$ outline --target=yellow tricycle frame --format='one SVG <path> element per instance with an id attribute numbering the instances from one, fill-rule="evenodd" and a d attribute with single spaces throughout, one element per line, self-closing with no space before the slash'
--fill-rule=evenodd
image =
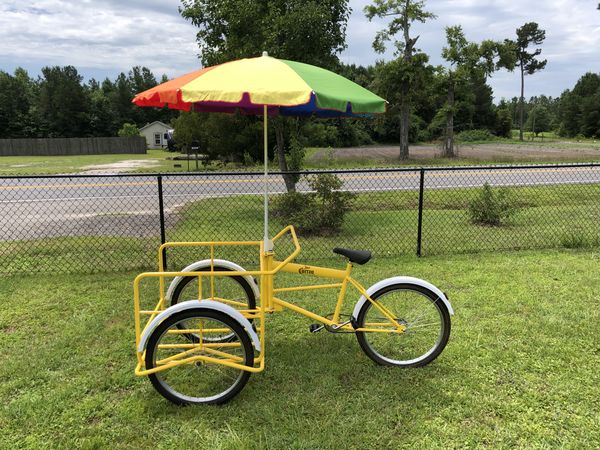
<path id="1" fill-rule="evenodd" d="M 274 251 L 265 251 L 264 241 L 168 242 L 161 245 L 158 251 L 158 271 L 141 273 L 134 279 L 134 307 L 137 359 L 135 374 L 141 376 L 147 375 L 180 365 L 199 362 L 219 364 L 251 372 L 261 372 L 265 366 L 265 314 L 288 309 L 324 324 L 335 331 L 401 333 L 405 332 L 405 326 L 394 319 L 394 315 L 380 303 L 373 300 L 362 285 L 350 276 L 354 265 L 348 261 L 345 270 L 293 263 L 301 250 L 294 227 L 290 225 L 273 237 L 272 241 L 274 245 L 286 235 L 291 238 L 295 250 L 282 261 L 276 260 Z M 260 355 L 254 359 L 253 366 L 244 365 L 227 354 L 212 348 L 210 343 L 184 344 L 179 347 L 189 348 L 152 369 L 145 369 L 145 349 L 139 349 L 141 337 L 146 327 L 151 326 L 153 320 L 167 308 L 165 291 L 167 278 L 180 277 L 197 277 L 199 285 L 198 292 L 202 292 L 202 283 L 209 282 L 211 299 L 238 307 L 248 306 L 232 300 L 215 297 L 214 283 L 216 277 L 247 276 L 260 277 L 260 292 L 259 303 L 255 309 L 238 309 L 244 317 L 258 321 L 257 329 L 260 345 Z M 388 321 L 369 323 L 364 328 L 357 328 L 349 321 L 341 322 L 341 312 L 349 284 L 376 307 Z M 167 249 L 179 247 L 208 247 L 210 254 L 210 270 L 189 272 L 166 271 L 164 265 L 164 254 Z M 288 292 L 326 289 L 339 289 L 333 317 L 329 318 L 320 315 L 281 299 L 278 295 Z M 215 252 L 219 247 L 254 247 L 258 250 L 260 261 L 260 269 L 256 271 L 214 271 Z M 302 285 L 291 287 L 275 287 L 274 283 L 275 277 L 279 272 L 335 280 L 335 283 Z M 140 286 L 143 280 L 158 278 L 160 294 L 155 307 L 151 310 L 141 309 Z M 220 331 L 216 329 L 202 330 L 171 330 L 171 332 L 184 333 L 199 332 L 208 333 Z M 198 349 L 213 356 L 193 355 Z"/>

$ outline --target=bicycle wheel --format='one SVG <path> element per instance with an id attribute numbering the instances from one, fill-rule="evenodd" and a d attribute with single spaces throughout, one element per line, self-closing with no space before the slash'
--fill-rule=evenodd
<path id="1" fill-rule="evenodd" d="M 150 336 L 146 350 L 145 362 L 147 370 L 169 362 L 200 355 L 236 362 L 253 367 L 254 351 L 249 335 L 238 322 L 223 312 L 199 308 L 179 312 L 163 321 Z M 159 393 L 172 402 L 179 405 L 196 404 L 220 404 L 228 401 L 240 392 L 250 377 L 250 372 L 216 363 L 201 361 L 193 361 L 148 375 L 153 386 Z M 191 343 L 182 332 L 181 326 L 194 328 L 185 328 L 196 334 L 209 333 L 213 330 L 221 330 L 233 336 L 226 342 L 199 342 Z"/>
<path id="2" fill-rule="evenodd" d="M 445 305 L 436 294 L 421 286 L 410 284 L 396 284 L 380 289 L 370 297 L 394 317 L 396 322 L 406 327 L 403 333 L 394 332 L 397 328 L 378 308 L 368 301 L 361 307 L 357 319 L 358 328 L 369 328 L 375 331 L 356 332 L 358 341 L 363 351 L 378 364 L 403 367 L 417 367 L 426 365 L 435 359 L 442 351 L 448 342 L 451 326 L 449 313 Z"/>
<path id="3" fill-rule="evenodd" d="M 232 276 L 214 277 L 214 286 L 211 287 L 211 282 L 209 277 L 203 277 L 201 292 L 197 277 L 190 276 L 179 279 L 173 291 L 171 299 L 171 306 L 183 301 L 194 299 L 212 299 L 218 301 L 226 300 L 228 304 L 232 306 L 236 309 L 256 309 L 256 299 L 252 288 L 247 280 L 241 276 Z M 234 336 L 230 335 L 215 335 L 203 337 L 205 342 L 217 342 L 226 341 Z M 215 265 L 214 271 L 232 271 L 231 269 L 223 266 Z M 198 342 L 198 337 L 193 335 L 187 335 L 188 340 Z M 210 267 L 206 267 L 198 270 L 200 272 L 205 272 L 210 271 Z M 189 328 L 185 324 L 180 324 L 180 329 Z M 253 319 L 249 317 L 249 320 L 252 324 Z"/>

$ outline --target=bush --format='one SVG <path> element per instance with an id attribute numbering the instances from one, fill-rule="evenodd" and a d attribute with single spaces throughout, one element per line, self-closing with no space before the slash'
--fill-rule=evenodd
<path id="1" fill-rule="evenodd" d="M 307 181 L 310 187 L 314 192 L 306 193 L 291 192 L 275 197 L 272 201 L 272 208 L 273 216 L 288 224 L 292 224 L 300 234 L 309 235 L 330 235 L 338 233 L 342 226 L 345 214 L 350 208 L 355 197 L 355 194 L 339 191 L 344 184 L 338 177 L 332 174 L 320 174 L 315 176 L 307 177 Z"/>
<path id="2" fill-rule="evenodd" d="M 122 127 L 118 131 L 118 133 L 117 133 L 119 137 L 123 137 L 140 136 L 140 134 L 139 130 L 135 124 L 128 123 L 124 123 Z"/>
<path id="3" fill-rule="evenodd" d="M 486 129 L 475 129 L 473 130 L 466 130 L 461 132 L 457 134 L 457 140 L 463 142 L 485 141 L 494 139 L 494 135 L 490 131 Z"/>
<path id="4" fill-rule="evenodd" d="M 471 222 L 475 224 L 494 226 L 503 226 L 509 218 L 516 212 L 516 205 L 509 191 L 505 189 L 498 189 L 494 190 L 486 183 L 483 187 L 478 196 L 469 203 L 468 210 Z"/>
<path id="5" fill-rule="evenodd" d="M 583 231 L 579 230 L 573 230 L 562 236 L 561 241 L 561 245 L 566 248 L 572 249 L 585 248 L 591 248 L 596 247 L 600 245 L 600 238 L 596 237 L 590 237 L 586 235 Z"/>

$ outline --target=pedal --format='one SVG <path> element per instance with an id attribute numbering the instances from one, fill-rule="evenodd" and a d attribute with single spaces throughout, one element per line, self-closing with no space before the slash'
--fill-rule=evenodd
<path id="1" fill-rule="evenodd" d="M 312 324 L 309 326 L 309 330 L 311 333 L 315 333 L 324 329 L 324 325 L 316 324 Z"/>

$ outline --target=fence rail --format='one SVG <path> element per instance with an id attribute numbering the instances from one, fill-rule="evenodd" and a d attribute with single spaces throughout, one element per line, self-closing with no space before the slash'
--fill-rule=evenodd
<path id="1" fill-rule="evenodd" d="M 341 234 L 334 236 L 303 237 L 302 259 L 307 260 L 331 257 L 332 247 L 341 246 L 372 249 L 376 258 L 406 254 L 428 255 L 432 254 L 536 248 L 600 246 L 600 164 L 566 164 L 555 165 L 445 167 L 355 170 L 302 171 L 299 175 L 334 173 L 344 182 L 343 189 L 357 193 L 351 211 L 346 215 Z M 222 172 L 214 173 L 43 176 L 0 176 L 0 272 L 5 274 L 37 271 L 60 272 L 120 271 L 154 267 L 157 248 L 162 241 L 260 240 L 262 232 L 262 174 L 257 172 Z M 477 225 L 469 220 L 469 207 L 481 193 L 484 184 L 509 192 L 516 210 L 508 222 L 500 227 Z M 205 256 L 187 250 L 177 254 L 169 254 L 169 265 L 174 268 Z M 272 197 L 286 191 L 281 173 L 270 173 L 269 187 Z M 270 222 L 272 234 L 285 225 L 275 219 Z M 310 188 L 302 177 L 296 188 L 302 193 Z M 254 257 L 232 253 L 231 258 L 245 262 Z"/>
<path id="2" fill-rule="evenodd" d="M 142 154 L 146 153 L 146 139 L 140 136 L 132 136 L 130 137 L 101 137 L 79 138 L 48 138 L 0 139 L 0 156 L 47 156 L 70 155 L 127 154 Z"/>

